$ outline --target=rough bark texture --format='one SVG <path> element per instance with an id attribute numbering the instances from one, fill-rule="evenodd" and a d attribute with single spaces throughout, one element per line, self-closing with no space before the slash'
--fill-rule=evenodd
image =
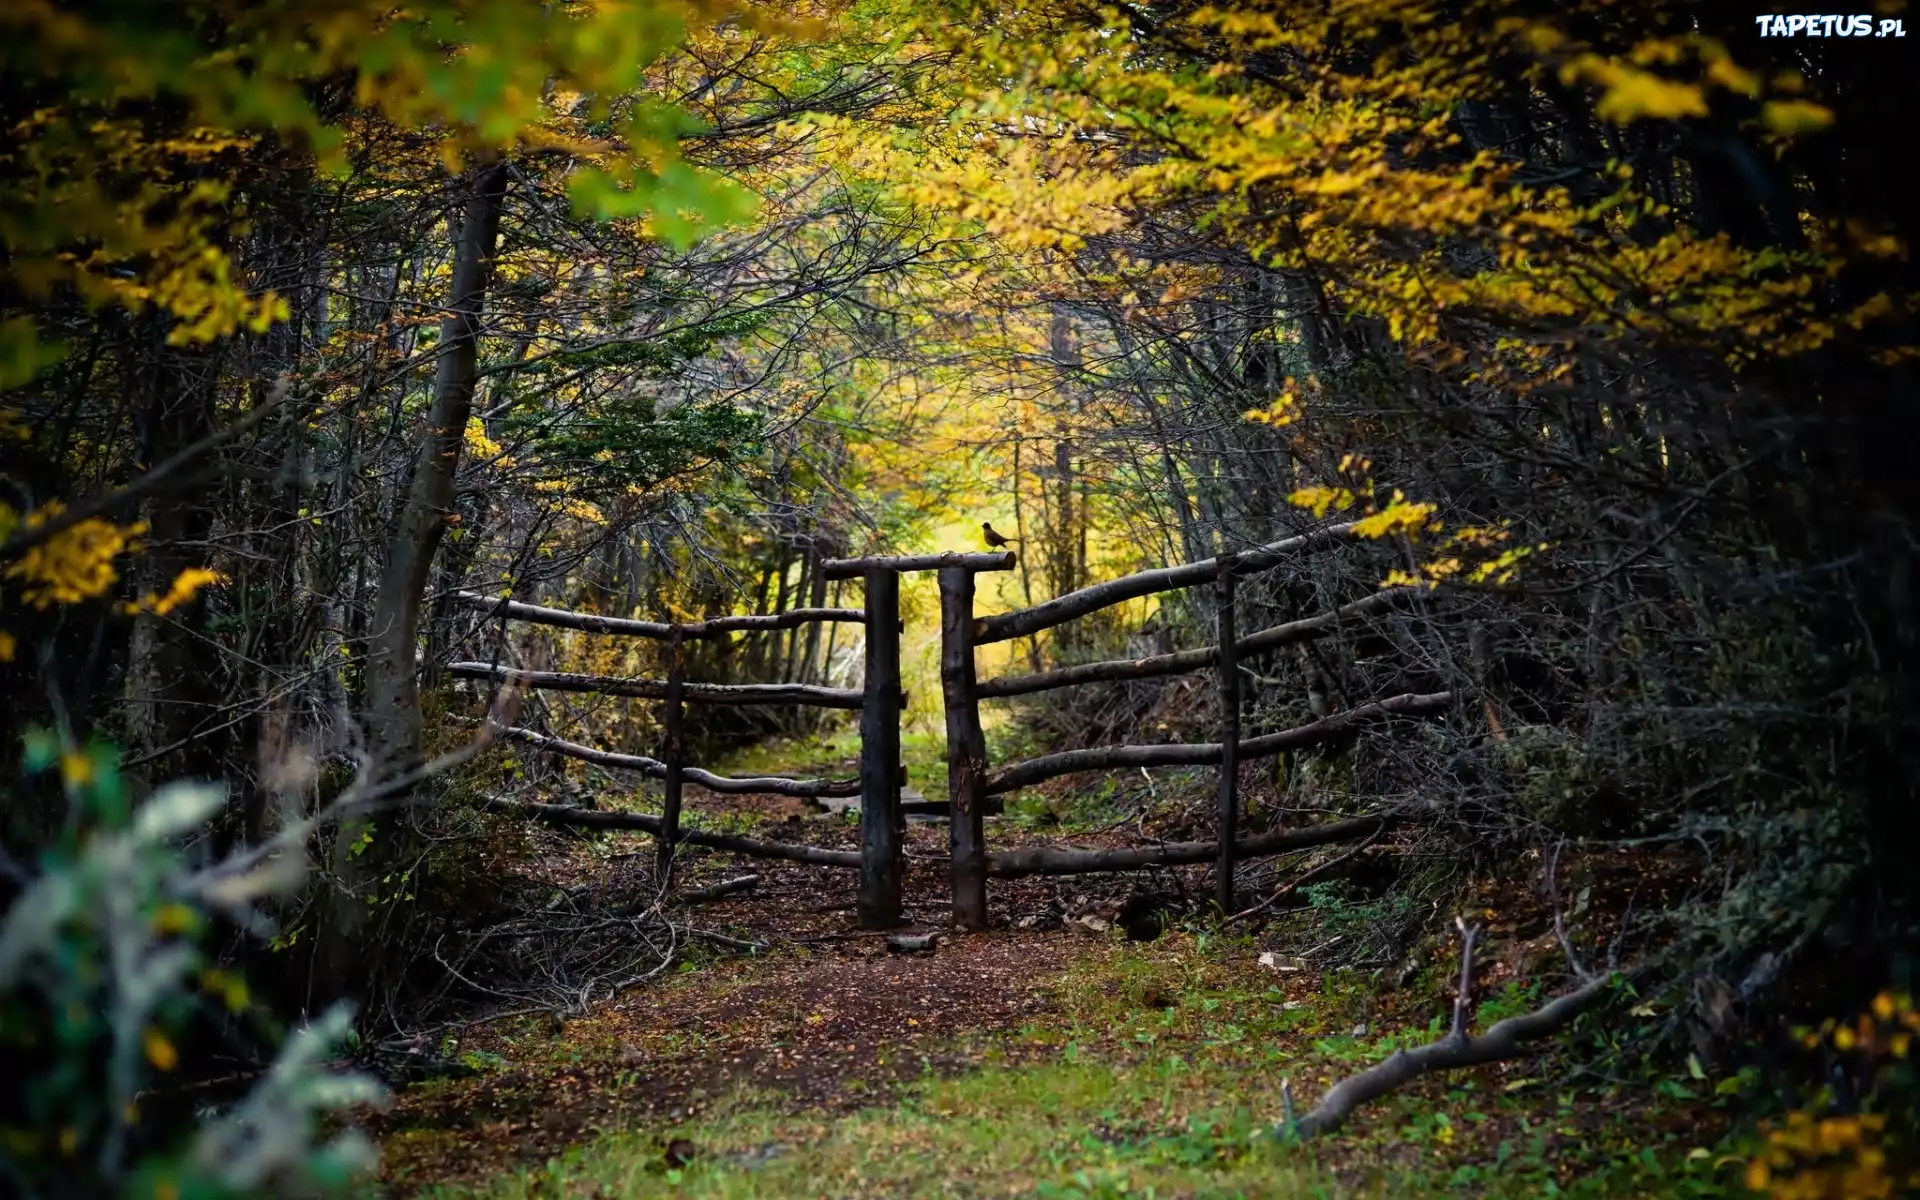
<path id="1" fill-rule="evenodd" d="M 508 177 L 504 162 L 476 168 L 467 179 L 469 191 L 455 248 L 449 311 L 442 325 L 433 398 L 408 490 L 390 537 L 369 625 L 364 719 L 371 770 L 382 777 L 407 772 L 421 760 L 423 730 L 416 662 L 421 607 L 433 559 L 453 508 L 455 476 L 477 384 L 479 335 Z M 380 948 L 367 923 L 373 888 L 409 858 L 404 815 L 375 836 L 369 820 L 347 818 L 337 831 L 332 858 L 333 887 L 316 950 L 314 981 L 320 991 L 344 995 L 367 991 Z"/>
<path id="2" fill-rule="evenodd" d="M 977 929 L 986 927 L 984 817 L 986 755 L 974 692 L 975 674 L 973 630 L 974 574 L 967 566 L 953 566 L 940 569 L 942 655 L 941 668 L 946 724 L 949 779 L 952 917 L 961 928 Z"/>
<path id="3" fill-rule="evenodd" d="M 448 315 L 442 325 L 433 399 L 409 488 L 389 542 L 370 623 L 366 664 L 368 733 L 376 764 L 384 770 L 404 770 L 420 756 L 421 727 L 416 658 L 420 612 L 434 554 L 442 541 L 453 506 L 455 477 L 477 386 L 479 335 L 508 177 L 504 163 L 478 168 L 469 178 L 470 191 L 456 245 Z"/>
<path id="4" fill-rule="evenodd" d="M 1240 687 L 1235 624 L 1235 588 L 1232 556 L 1221 557 L 1215 587 L 1217 672 L 1221 758 L 1218 774 L 1217 816 L 1218 851 L 1215 864 L 1215 899 L 1222 916 L 1236 910 L 1234 893 L 1235 843 L 1238 821 L 1238 773 L 1240 754 Z"/>
<path id="5" fill-rule="evenodd" d="M 684 728 L 685 650 L 682 638 L 676 633 L 668 642 L 669 673 L 663 718 L 666 764 L 663 783 L 663 820 L 658 855 L 657 876 L 663 889 L 670 889 L 676 844 L 680 831 L 685 749 Z"/>
<path id="6" fill-rule="evenodd" d="M 827 579 L 858 577 L 875 568 L 902 571 L 944 570 L 948 568 L 961 567 L 974 571 L 1012 570 L 1017 556 L 1011 551 L 988 553 L 950 552 L 911 556 L 883 556 L 826 560 L 822 565 Z"/>
<path id="7" fill-rule="evenodd" d="M 902 815 L 900 809 L 900 727 L 901 715 L 900 666 L 899 575 L 895 572 L 876 567 L 865 574 L 865 604 L 868 613 L 864 683 L 865 701 L 860 720 L 862 865 L 858 898 L 858 917 L 863 929 L 886 928 L 900 922 L 904 873 Z"/>

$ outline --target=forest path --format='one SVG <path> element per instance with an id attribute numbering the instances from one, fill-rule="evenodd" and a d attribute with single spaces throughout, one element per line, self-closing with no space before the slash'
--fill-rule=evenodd
<path id="1" fill-rule="evenodd" d="M 368 1128 L 382 1143 L 386 1195 L 507 1200 L 673 1196 L 1311 1196 L 1537 1195 L 1586 1180 L 1575 1195 L 1663 1194 L 1671 1170 L 1718 1125 L 1716 1116 L 1628 1086 L 1552 1087 L 1554 1051 L 1446 1078 L 1429 1077 L 1372 1107 L 1339 1135 L 1302 1152 L 1269 1137 L 1289 1083 L 1297 1103 L 1399 1047 L 1427 1041 L 1449 1001 L 1452 960 L 1444 945 L 1413 987 L 1382 992 L 1369 972 L 1296 970 L 1261 953 L 1292 944 L 1279 928 L 1253 939 L 1177 929 L 1152 942 L 1130 942 L 1105 925 L 1137 881 L 1117 877 L 996 881 L 992 931 L 949 933 L 942 824 L 909 825 L 905 933 L 941 933 L 930 953 L 899 954 L 853 921 L 850 871 L 690 853 L 681 887 L 693 889 L 754 872 L 757 888 L 671 913 L 682 940 L 668 972 L 559 1023 L 541 1014 L 470 1027 L 439 1052 L 487 1065 L 478 1075 L 409 1086 Z M 763 811 L 757 834 L 839 846 L 857 835 L 850 821 Z M 1531 996 L 1488 997 L 1482 1020 Z M 650 862 L 645 842 L 629 858 Z"/>
<path id="2" fill-rule="evenodd" d="M 437 1050 L 492 1066 L 480 1075 L 406 1087 L 369 1130 L 384 1143 L 383 1175 L 397 1195 L 425 1184 L 472 1183 L 538 1161 L 612 1130 L 673 1125 L 719 1109 L 766 1102 L 791 1111 L 848 1112 L 897 1093 L 903 1085 L 1031 1056 L 1019 1031 L 1059 1019 L 1059 982 L 1078 960 L 1099 950 L 1083 926 L 956 935 L 946 929 L 945 879 L 931 858 L 946 836 L 945 827 L 914 825 L 908 839 L 922 857 L 908 872 L 904 934 L 940 932 L 932 952 L 901 954 L 887 948 L 887 934 L 858 930 L 853 920 L 849 871 L 704 853 L 691 859 L 683 887 L 697 887 L 750 872 L 761 877 L 752 891 L 676 912 L 675 921 L 765 950 L 753 954 L 694 935 L 682 945 L 674 972 L 595 1005 L 558 1028 L 548 1016 L 525 1016 L 469 1029 Z M 1004 896 L 1016 908 L 1044 913 L 1052 902 L 1053 886 L 1033 880 Z M 794 823 L 792 836 L 832 842 L 840 823 L 822 819 Z M 787 814 L 771 796 L 763 829 L 780 830 Z"/>

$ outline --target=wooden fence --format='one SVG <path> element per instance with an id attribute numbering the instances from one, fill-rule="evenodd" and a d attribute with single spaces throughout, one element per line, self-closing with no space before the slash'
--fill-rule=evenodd
<path id="1" fill-rule="evenodd" d="M 1236 859 L 1366 837 L 1382 823 L 1379 817 L 1332 823 L 1239 840 L 1238 766 L 1241 762 L 1323 743 L 1390 716 L 1432 716 L 1448 709 L 1453 693 L 1405 694 L 1366 704 L 1299 727 L 1248 737 L 1241 736 L 1240 658 L 1332 634 L 1355 619 L 1387 611 L 1420 595 L 1420 588 L 1388 589 L 1331 612 L 1242 635 L 1236 629 L 1236 581 L 1356 539 L 1352 524 L 1343 524 L 1202 562 L 1146 571 L 1093 585 L 1028 608 L 989 617 L 975 616 L 973 573 L 956 566 L 940 570 L 942 658 L 951 804 L 952 901 L 955 922 L 965 928 L 983 928 L 987 918 L 986 881 L 989 876 L 1085 873 L 1214 860 L 1216 901 L 1223 912 L 1232 912 Z M 985 845 L 983 819 L 987 798 L 1073 772 L 1173 765 L 1218 766 L 1216 842 L 1163 844 L 1127 850 L 1038 849 L 993 854 Z M 990 770 L 978 711 L 981 699 L 1031 694 L 1080 684 L 1191 673 L 1214 670 L 1219 698 L 1219 741 L 1198 744 L 1120 745 L 1054 753 Z M 981 681 L 976 678 L 976 647 L 1034 634 L 1127 600 L 1210 583 L 1216 640 L 1212 646 L 1146 658 L 1091 663 Z"/>
<path id="2" fill-rule="evenodd" d="M 901 689 L 899 579 L 901 571 L 952 568 L 971 570 L 1011 570 L 1013 554 L 961 554 L 833 560 L 825 564 L 828 578 L 863 577 L 865 608 L 803 608 L 770 615 L 724 617 L 685 625 L 606 617 L 458 591 L 453 602 L 496 618 L 606 635 L 643 637 L 669 644 L 667 678 L 645 679 L 517 669 L 492 663 L 456 662 L 445 668 L 451 677 L 533 689 L 588 693 L 664 701 L 662 759 L 599 750 L 525 728 L 502 728 L 498 734 L 537 749 L 664 781 L 662 815 L 584 812 L 559 806 L 529 805 L 515 808 L 539 819 L 573 826 L 640 829 L 658 836 L 661 879 L 670 880 L 676 845 L 682 842 L 709 845 L 745 854 L 859 869 L 857 911 L 862 926 L 881 929 L 898 923 L 902 913 L 904 815 L 899 795 L 907 777 L 900 753 L 900 725 L 907 698 Z M 683 707 L 689 703 L 728 705 L 791 704 L 860 711 L 861 750 L 858 777 L 850 780 L 723 776 L 685 764 Z M 865 630 L 865 671 L 860 689 L 841 689 L 793 683 L 725 685 L 686 682 L 684 642 L 745 632 L 790 629 L 809 622 L 863 623 Z M 763 793 L 808 798 L 860 796 L 861 848 L 857 854 L 681 828 L 682 788 L 687 780 L 721 793 Z"/>
<path id="3" fill-rule="evenodd" d="M 1321 744 L 1392 716 L 1434 716 L 1452 706 L 1452 692 L 1395 695 L 1286 730 L 1242 736 L 1239 665 L 1244 657 L 1335 634 L 1354 621 L 1390 611 L 1421 594 L 1418 588 L 1387 589 L 1336 610 L 1247 633 L 1236 630 L 1236 581 L 1355 539 L 1352 525 L 1337 525 L 1239 553 L 1109 580 L 1025 609 L 981 618 L 974 613 L 976 574 L 1013 568 L 1014 553 L 957 553 L 827 560 L 819 565 L 825 579 L 862 578 L 865 608 L 812 608 L 679 624 L 602 617 L 463 592 L 454 601 L 494 617 L 600 634 L 635 636 L 668 642 L 668 678 L 656 680 L 515 669 L 476 661 L 449 664 L 452 677 L 534 688 L 664 700 L 662 759 L 599 750 L 524 728 L 501 729 L 502 735 L 537 749 L 664 780 L 663 814 L 601 813 L 543 805 L 507 806 L 540 820 L 586 827 L 637 829 L 657 835 L 663 879 L 670 874 L 675 846 L 683 841 L 754 855 L 859 869 L 858 912 L 862 926 L 881 929 L 899 922 L 904 871 L 900 725 L 907 697 L 900 687 L 899 575 L 909 571 L 937 571 L 941 606 L 940 666 L 947 734 L 951 889 L 954 921 L 964 929 L 986 926 L 988 877 L 1121 871 L 1212 860 L 1220 909 L 1231 912 L 1237 860 L 1369 837 L 1391 818 L 1365 817 L 1240 838 L 1237 775 L 1240 762 Z M 1174 764 L 1218 767 L 1216 840 L 1100 850 L 1045 848 L 992 852 L 985 844 L 984 819 L 989 798 L 1070 773 Z M 980 716 L 979 701 L 1087 684 L 1209 671 L 1215 674 L 1220 710 L 1219 740 L 1206 743 L 1126 744 L 1050 754 L 990 769 Z M 859 777 L 847 780 L 724 777 L 684 763 L 683 706 L 687 704 L 796 704 L 860 711 Z M 976 678 L 976 647 L 1033 634 L 1128 600 L 1204 584 L 1211 587 L 1216 642 L 1210 646 L 1144 658 L 1098 662 L 983 680 Z M 684 642 L 739 632 L 788 629 L 816 621 L 858 622 L 865 626 L 865 675 L 858 690 L 794 684 L 715 685 L 684 680 Z M 768 793 L 808 798 L 860 796 L 861 847 L 857 854 L 681 828 L 681 792 L 686 780 L 722 793 Z"/>

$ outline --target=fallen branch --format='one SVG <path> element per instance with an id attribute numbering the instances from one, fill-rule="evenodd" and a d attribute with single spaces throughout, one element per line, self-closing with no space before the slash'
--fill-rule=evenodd
<path id="1" fill-rule="evenodd" d="M 1480 928 L 1456 921 L 1463 938 L 1462 969 L 1451 1030 L 1444 1038 L 1412 1050 L 1398 1050 L 1383 1062 L 1334 1084 L 1309 1113 L 1293 1121 L 1291 1113 L 1279 1132 L 1305 1138 L 1337 1130 L 1358 1107 L 1395 1091 L 1427 1073 L 1465 1068 L 1508 1059 L 1523 1053 L 1527 1044 L 1560 1032 L 1581 1014 L 1593 1008 L 1611 993 L 1616 976 L 1596 976 L 1532 1012 L 1500 1021 L 1477 1039 L 1467 1032 L 1470 1017 L 1473 956 Z"/>
<path id="2" fill-rule="evenodd" d="M 770 948 L 768 945 L 737 938 L 715 932 L 688 927 L 677 929 L 690 938 L 733 949 L 743 950 L 749 954 L 765 953 Z"/>
<path id="3" fill-rule="evenodd" d="M 709 902 L 731 896 L 754 891 L 762 878 L 759 874 L 748 874 L 684 893 L 675 899 L 675 904 L 686 906 Z"/>

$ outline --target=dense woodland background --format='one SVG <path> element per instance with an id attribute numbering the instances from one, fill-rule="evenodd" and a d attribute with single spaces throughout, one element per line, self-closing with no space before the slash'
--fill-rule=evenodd
<path id="1" fill-rule="evenodd" d="M 1785 1014 L 1838 1013 L 1909 977 L 1917 856 L 1914 211 L 1904 173 L 1919 76 L 1907 41 L 1761 38 L 1745 5 L 1387 0 L 1319 3 L 584 5 L 472 0 L 416 5 L 12 0 L 0 15 L 0 725 L 0 895 L 17 898 L 114 807 L 182 778 L 223 784 L 217 809 L 172 846 L 197 868 L 252 850 L 309 851 L 314 870 L 270 901 L 271 942 L 224 918 L 205 927 L 205 965 L 243 973 L 282 1018 L 346 999 L 395 1028 L 460 995 L 423 951 L 474 919 L 517 835 L 472 811 L 475 798 L 581 795 L 579 769 L 473 744 L 488 699 L 442 677 L 455 657 L 616 674 L 658 674 L 657 648 L 512 634 L 447 599 L 460 588 L 607 614 L 678 620 L 859 600 L 818 567 L 839 554 L 976 547 L 980 518 L 1020 539 L 1020 567 L 988 606 L 1031 603 L 1136 568 L 1199 560 L 1347 516 L 1376 518 L 1369 543 L 1247 585 L 1242 629 L 1350 603 L 1389 583 L 1432 590 L 1356 642 L 1253 662 L 1246 727 L 1279 728 L 1398 692 L 1455 689 L 1467 699 L 1430 730 L 1286 761 L 1255 821 L 1418 803 L 1390 883 L 1421 899 L 1399 941 L 1471 875 L 1539 889 L 1546 862 L 1639 847 L 1671 886 L 1638 899 L 1594 957 L 1647 965 L 1684 1052 L 1740 1056 Z M 1202 735 L 1214 719 L 1206 689 L 1152 682 L 1012 708 L 994 738 L 1055 747 Z M 856 635 L 813 628 L 693 647 L 694 679 L 847 683 L 860 669 Z M 1013 662 L 1032 668 L 1206 643 L 1208 613 L 1175 600 L 1013 643 Z M 647 703 L 524 696 L 517 721 L 617 751 L 649 752 L 659 736 Z M 819 728 L 727 714 L 693 730 L 706 756 Z"/>

